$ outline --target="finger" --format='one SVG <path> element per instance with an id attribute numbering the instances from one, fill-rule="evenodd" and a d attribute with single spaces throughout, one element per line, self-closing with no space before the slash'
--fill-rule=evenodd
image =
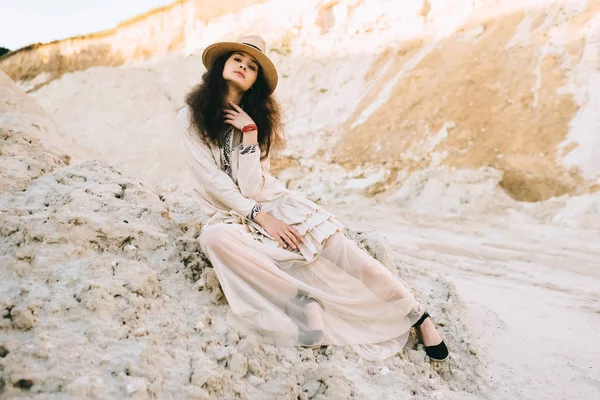
<path id="1" fill-rule="evenodd" d="M 281 246 L 285 248 L 286 246 L 286 245 L 282 238 L 280 233 L 276 231 L 272 234 L 272 236 Z"/>
<path id="2" fill-rule="evenodd" d="M 290 226 L 290 229 L 293 234 L 299 241 L 301 244 L 304 240 L 303 236 L 298 231 L 298 230 L 293 227 Z"/>
<path id="3" fill-rule="evenodd" d="M 293 231 L 293 228 L 292 228 L 288 226 L 287 236 L 293 241 L 295 248 L 298 248 L 299 245 L 299 241 L 296 235 Z"/>
<path id="4" fill-rule="evenodd" d="M 298 243 L 296 243 L 296 241 L 294 237 L 295 236 L 290 233 L 287 233 L 286 231 L 285 237 L 287 240 L 287 241 L 294 250 L 298 250 Z"/>
<path id="5" fill-rule="evenodd" d="M 230 115 L 234 116 L 238 114 L 239 113 L 233 110 L 225 109 L 222 110 L 224 115 Z"/>
<path id="6" fill-rule="evenodd" d="M 283 248 L 287 248 L 287 245 L 286 244 L 281 237 L 281 236 L 278 235 L 276 238 L 277 240 Z"/>
<path id="7" fill-rule="evenodd" d="M 294 232 L 288 231 L 287 234 L 290 239 L 294 244 L 294 246 L 297 250 L 299 247 L 300 243 L 297 238 L 293 233 Z"/>
<path id="8" fill-rule="evenodd" d="M 293 248 L 296 249 L 296 246 L 290 236 L 287 232 L 283 232 L 282 234 L 282 238 Z"/>
<path id="9" fill-rule="evenodd" d="M 238 105 L 231 101 L 229 101 L 229 103 L 236 111 L 241 112 L 242 110 Z"/>

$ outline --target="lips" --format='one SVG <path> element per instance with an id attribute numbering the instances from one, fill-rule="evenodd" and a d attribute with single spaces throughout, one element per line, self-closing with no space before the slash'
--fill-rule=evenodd
<path id="1" fill-rule="evenodd" d="M 245 78 L 244 74 L 239 71 L 235 71 L 233 72 L 239 75 L 243 78 Z"/>

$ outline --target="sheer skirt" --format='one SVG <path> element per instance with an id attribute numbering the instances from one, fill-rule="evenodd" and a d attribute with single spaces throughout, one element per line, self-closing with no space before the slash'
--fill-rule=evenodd
<path id="1" fill-rule="evenodd" d="M 300 346 L 299 333 L 317 328 L 323 331 L 321 345 L 350 345 L 361 357 L 371 360 L 380 360 L 396 354 L 405 344 L 411 327 L 421 315 L 418 305 L 410 292 L 392 272 L 346 237 L 341 230 L 343 226 L 330 214 L 307 200 L 307 206 L 317 207 L 315 212 L 306 212 L 305 219 L 293 224 L 304 236 L 307 245 L 302 249 L 294 251 L 282 248 L 277 242 L 264 236 L 259 239 L 249 226 L 237 223 L 218 223 L 204 227 L 200 239 L 203 250 L 211 262 L 230 307 L 228 322 L 237 329 L 261 342 L 287 346 Z M 298 293 L 305 294 L 316 300 L 321 307 L 309 307 L 293 301 Z M 293 222 L 293 218 L 282 217 L 285 211 L 272 213 L 286 222 Z M 306 222 L 314 215 L 313 220 L 319 222 L 313 226 Z"/>

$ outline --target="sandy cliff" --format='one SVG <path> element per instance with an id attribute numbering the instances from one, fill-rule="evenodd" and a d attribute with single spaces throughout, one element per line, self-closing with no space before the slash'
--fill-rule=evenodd
<path id="1" fill-rule="evenodd" d="M 156 9 L 121 23 L 113 29 L 83 36 L 74 37 L 49 43 L 37 43 L 14 51 L 0 59 L 0 67 L 15 81 L 30 81 L 38 77 L 37 81 L 32 82 L 32 87 L 37 87 L 41 84 L 61 76 L 65 73 L 86 69 L 95 66 L 116 66 L 140 60 L 163 56 L 184 49 L 185 39 L 190 24 L 200 23 L 258 2 L 261 0 L 230 0 L 215 2 L 203 0 L 178 0 L 167 6 Z"/>
<path id="2" fill-rule="evenodd" d="M 312 1 L 233 2 L 218 9 L 196 2 L 181 2 L 126 23 L 113 31 L 100 34 L 101 39 L 81 38 L 55 43 L 14 53 L 0 62 L 0 66 L 27 90 L 70 71 L 77 71 L 31 93 L 67 131 L 74 131 L 82 145 L 92 147 L 100 158 L 118 163 L 134 174 L 174 188 L 186 187 L 185 166 L 178 162 L 181 149 L 173 145 L 172 112 L 181 105 L 184 92 L 198 81 L 203 69 L 198 54 L 211 41 L 232 38 L 246 31 L 258 32 L 270 40 L 270 53 L 279 68 L 282 81 L 277 93 L 287 115 L 290 148 L 281 161 L 281 167 L 297 166 L 299 157 L 313 159 L 316 177 L 341 166 L 342 182 L 378 175 L 376 181 L 366 183 L 361 194 L 393 194 L 414 171 L 492 168 L 503 173 L 499 185 L 515 200 L 538 201 L 565 194 L 582 194 L 599 190 L 600 165 L 597 160 L 599 121 L 597 116 L 600 75 L 598 64 L 600 3 L 596 0 L 500 2 L 432 1 L 401 3 L 386 1 Z M 63 54 L 67 47 L 78 48 L 62 63 L 39 63 L 48 51 Z M 83 55 L 97 39 L 110 48 L 110 56 Z M 123 68 L 91 68 L 113 57 L 119 58 Z M 130 64 L 145 57 L 154 61 Z M 150 157 L 163 151 L 164 158 Z"/>

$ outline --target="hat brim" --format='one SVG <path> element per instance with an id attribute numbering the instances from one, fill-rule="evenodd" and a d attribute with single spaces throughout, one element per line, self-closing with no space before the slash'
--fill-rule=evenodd
<path id="1" fill-rule="evenodd" d="M 242 43 L 232 42 L 218 42 L 207 47 L 202 54 L 202 59 L 204 66 L 208 69 L 219 56 L 223 54 L 238 51 L 244 52 L 250 55 L 256 59 L 262 69 L 266 84 L 269 90 L 269 94 L 273 93 L 278 83 L 278 76 L 276 68 L 270 59 L 261 51 L 251 46 Z"/>

